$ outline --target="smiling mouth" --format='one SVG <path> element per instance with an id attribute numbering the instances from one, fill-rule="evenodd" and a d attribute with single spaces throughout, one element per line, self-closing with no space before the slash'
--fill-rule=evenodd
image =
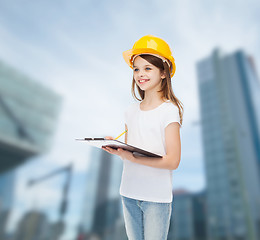
<path id="1" fill-rule="evenodd" d="M 149 81 L 149 79 L 142 79 L 137 81 L 140 83 L 144 83 Z"/>

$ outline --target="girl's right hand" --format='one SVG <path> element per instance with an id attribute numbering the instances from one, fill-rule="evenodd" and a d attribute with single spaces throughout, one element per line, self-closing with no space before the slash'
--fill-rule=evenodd
<path id="1" fill-rule="evenodd" d="M 110 136 L 107 136 L 103 138 L 110 140 L 113 140 L 114 138 Z"/>

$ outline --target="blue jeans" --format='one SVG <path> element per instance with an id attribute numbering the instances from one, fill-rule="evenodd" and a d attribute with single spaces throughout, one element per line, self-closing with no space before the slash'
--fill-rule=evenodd
<path id="1" fill-rule="evenodd" d="M 166 240 L 168 234 L 170 222 L 172 207 L 172 203 L 161 203 L 145 201 L 137 200 L 121 196 L 122 200 L 124 220 L 125 222 L 126 232 L 129 240 Z"/>

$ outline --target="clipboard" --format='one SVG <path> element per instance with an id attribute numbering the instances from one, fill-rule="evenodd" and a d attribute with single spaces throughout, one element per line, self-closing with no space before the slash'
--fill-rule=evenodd
<path id="1" fill-rule="evenodd" d="M 117 150 L 119 148 L 132 152 L 132 153 L 140 156 L 153 157 L 162 158 L 162 156 L 136 147 L 122 142 L 117 140 L 113 140 L 102 138 L 85 138 L 83 139 L 77 139 L 75 140 L 83 141 L 87 142 L 90 145 L 95 147 L 102 148 L 102 146 L 107 146 Z"/>

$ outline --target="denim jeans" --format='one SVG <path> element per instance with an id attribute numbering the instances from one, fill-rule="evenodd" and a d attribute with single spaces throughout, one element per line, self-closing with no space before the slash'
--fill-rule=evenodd
<path id="1" fill-rule="evenodd" d="M 145 201 L 138 200 L 125 197 L 121 196 L 122 200 L 123 212 L 126 230 L 127 235 L 129 240 L 166 240 L 168 234 L 170 222 L 172 207 L 172 203 L 161 203 Z"/>

